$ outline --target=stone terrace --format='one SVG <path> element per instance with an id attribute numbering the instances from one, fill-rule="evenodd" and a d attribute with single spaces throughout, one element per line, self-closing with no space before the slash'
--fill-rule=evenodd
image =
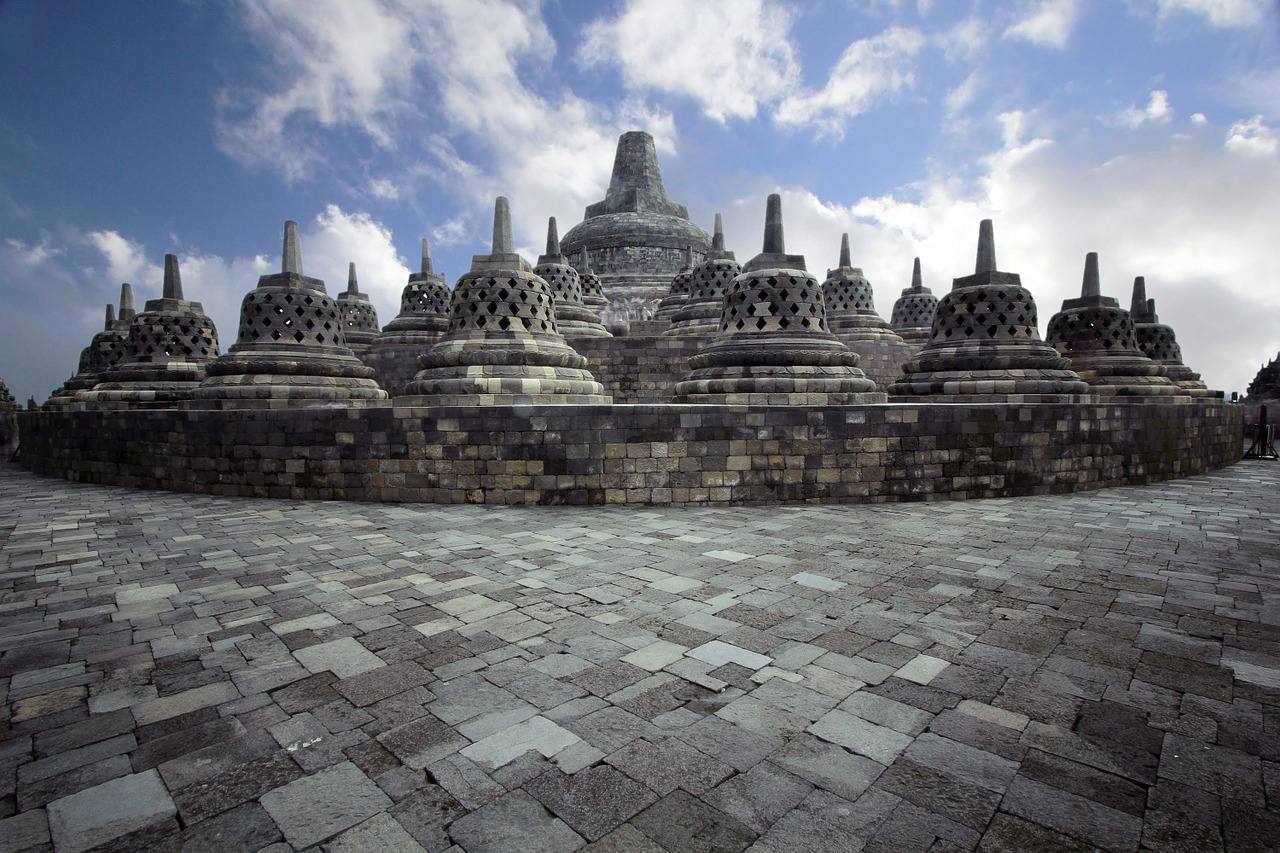
<path id="1" fill-rule="evenodd" d="M 1274 512 L 1280 469 L 1244 463 L 1190 480 L 1053 497 L 887 506 L 541 509 L 372 505 L 224 499 L 67 484 L 0 466 L 0 849 L 254 849 L 536 851 L 857 851 L 1003 849 L 1260 850 L 1280 838 L 1280 518 Z"/>

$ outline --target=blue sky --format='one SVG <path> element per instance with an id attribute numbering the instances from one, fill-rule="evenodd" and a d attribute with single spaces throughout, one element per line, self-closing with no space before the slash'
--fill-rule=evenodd
<path id="1" fill-rule="evenodd" d="M 637 0 L 609 3 L 502 0 L 344 0 L 70 4 L 43 0 L 8 0 L 0 7 L 0 293 L 0 371 L 17 397 L 44 396 L 67 377 L 122 280 L 132 281 L 139 301 L 158 295 L 163 253 L 180 254 L 188 298 L 203 300 L 228 347 L 234 340 L 239 301 L 261 272 L 276 268 L 282 220 L 301 222 L 305 270 L 339 291 L 353 259 L 384 323 L 391 320 L 422 235 L 433 240 L 436 268 L 453 281 L 488 238 L 493 195 L 511 196 L 519 245 L 536 255 L 550 214 L 567 230 L 604 191 L 617 134 L 639 126 L 657 137 L 667 189 L 707 229 L 716 210 L 725 212 L 728 243 L 743 259 L 758 251 L 766 193 L 783 193 L 789 251 L 802 251 L 818 276 L 834 263 L 842 230 L 876 289 L 878 309 L 886 317 L 918 254 L 935 293 L 971 269 L 977 220 L 994 217 L 1001 268 L 1020 273 L 1039 301 L 1041 326 L 1078 287 L 1086 251 L 1100 252 L 1104 291 L 1127 302 L 1132 276 L 1144 273 L 1163 319 L 1177 330 L 1187 360 L 1213 387 L 1242 390 L 1260 363 L 1280 352 L 1280 296 L 1274 245 L 1280 214 L 1280 15 L 1273 0 L 818 0 Z"/>

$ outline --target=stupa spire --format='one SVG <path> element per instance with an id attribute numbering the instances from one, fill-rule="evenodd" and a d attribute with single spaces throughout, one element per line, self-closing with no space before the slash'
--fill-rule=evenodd
<path id="1" fill-rule="evenodd" d="M 921 265 L 919 257 L 915 257 L 913 263 L 913 270 L 911 280 L 910 289 L 917 291 L 923 289 Z"/>
<path id="2" fill-rule="evenodd" d="M 510 209 L 508 197 L 498 196 L 495 202 L 491 253 L 495 255 L 502 254 L 510 254 L 514 252 Z"/>
<path id="3" fill-rule="evenodd" d="M 580 262 L 579 266 L 581 274 L 591 274 L 593 271 L 587 250 L 584 248 L 580 250 Z"/>
<path id="4" fill-rule="evenodd" d="M 1086 256 L 1082 285 L 1081 298 L 1087 299 L 1092 298 L 1097 298 L 1101 296 L 1098 256 L 1097 252 L 1089 252 Z"/>
<path id="5" fill-rule="evenodd" d="M 356 266 L 354 262 L 349 262 L 348 279 L 346 294 L 355 294 L 359 292 Z"/>
<path id="6" fill-rule="evenodd" d="M 997 271 L 993 225 L 992 219 L 985 219 L 980 222 L 980 227 L 975 266 L 975 274 Z"/>
<path id="7" fill-rule="evenodd" d="M 420 273 L 424 274 L 428 274 L 433 272 L 428 239 L 424 236 L 421 241 L 421 254 Z"/>
<path id="8" fill-rule="evenodd" d="M 164 299 L 182 300 L 184 297 L 178 260 L 176 254 L 165 254 L 164 259 L 164 274 L 162 295 Z"/>
<path id="9" fill-rule="evenodd" d="M 1145 276 L 1138 276 L 1134 278 L 1130 307 L 1130 312 L 1135 323 L 1139 322 L 1147 315 L 1148 307 L 1145 286 Z"/>
<path id="10" fill-rule="evenodd" d="M 296 221 L 287 220 L 285 224 L 282 253 L 281 273 L 295 273 L 299 275 L 303 275 L 301 252 Z"/>
<path id="11" fill-rule="evenodd" d="M 841 245 L 838 266 L 842 268 L 848 268 L 852 267 L 850 246 L 848 233 L 842 233 L 841 240 Z"/>
<path id="12" fill-rule="evenodd" d="M 556 217 L 552 216 L 548 218 L 546 245 L 545 255 L 549 256 L 555 256 L 561 254 Z"/>
<path id="13" fill-rule="evenodd" d="M 111 303 L 106 303 L 104 330 L 110 330 L 116 321 L 114 307 Z"/>
<path id="14" fill-rule="evenodd" d="M 767 199 L 763 246 L 763 254 L 785 254 L 785 244 L 780 195 L 776 193 L 769 195 Z"/>
<path id="15" fill-rule="evenodd" d="M 716 212 L 714 219 L 714 227 L 712 243 L 712 249 L 717 252 L 723 251 L 725 247 L 725 243 L 722 213 Z"/>
<path id="16" fill-rule="evenodd" d="M 684 256 L 684 269 L 687 270 L 691 269 L 693 265 L 693 257 L 692 246 L 686 245 Z"/>
<path id="17" fill-rule="evenodd" d="M 133 300 L 132 288 L 130 283 L 126 282 L 121 284 L 119 303 L 120 308 L 118 318 L 119 323 L 131 323 L 136 315 Z"/>

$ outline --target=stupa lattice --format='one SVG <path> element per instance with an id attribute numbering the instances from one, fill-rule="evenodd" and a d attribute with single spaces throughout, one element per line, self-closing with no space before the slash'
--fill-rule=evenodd
<path id="1" fill-rule="evenodd" d="M 689 278 L 689 294 L 683 305 L 673 314 L 670 328 L 663 331 L 664 335 L 695 336 L 714 336 L 719 329 L 725 293 L 741 271 L 733 252 L 725 249 L 722 215 L 718 212 L 715 216 L 714 236 L 705 261 L 695 267 Z"/>
<path id="2" fill-rule="evenodd" d="M 56 408 L 63 407 L 76 402 L 82 394 L 94 388 L 102 374 L 117 364 L 127 351 L 130 324 L 136 315 L 133 304 L 131 283 L 121 284 L 120 297 L 120 313 L 118 318 L 111 304 L 106 305 L 104 328 L 93 336 L 88 346 L 81 352 L 77 372 L 59 388 L 53 392 L 44 405 Z"/>
<path id="3" fill-rule="evenodd" d="M 420 271 L 410 274 L 401 295 L 400 313 L 375 337 L 361 360 L 375 369 L 378 383 L 393 397 L 403 393 L 404 386 L 418 373 L 418 359 L 445 334 L 449 326 L 449 304 L 452 295 L 443 276 L 433 271 L 428 240 L 424 237 L 421 242 Z"/>
<path id="4" fill-rule="evenodd" d="M 379 332 L 379 324 L 376 311 L 367 294 L 359 291 L 356 266 L 354 262 L 349 262 L 347 290 L 337 296 L 337 301 L 342 329 L 343 338 L 346 345 L 357 357 L 362 357 Z"/>
<path id="5" fill-rule="evenodd" d="M 686 247 L 684 264 L 672 279 L 670 287 L 667 293 L 660 301 L 653 319 L 663 326 L 663 332 L 669 326 L 678 310 L 683 307 L 689 297 L 690 283 L 694 267 L 692 247 Z"/>
<path id="6" fill-rule="evenodd" d="M 1046 341 L 1060 353 L 1070 359 L 1072 368 L 1100 397 L 1136 401 L 1155 400 L 1166 402 L 1190 400 L 1165 374 L 1165 368 L 1148 358 L 1138 346 L 1133 322 L 1128 312 L 1121 308 L 1116 299 L 1102 295 L 1097 253 L 1091 252 L 1086 257 L 1080 298 L 1064 299 L 1061 311 L 1052 317 L 1047 328 Z"/>
<path id="7" fill-rule="evenodd" d="M 325 404 L 360 405 L 386 400 L 387 396 L 374 380 L 374 370 L 360 362 L 345 344 L 339 309 L 335 301 L 328 296 L 323 281 L 303 274 L 296 222 L 285 222 L 281 273 L 264 275 L 242 301 L 237 343 L 207 366 L 207 379 L 192 392 L 191 406 L 222 408 L 279 408 Z"/>
<path id="8" fill-rule="evenodd" d="M 590 337 L 610 337 L 599 316 L 584 304 L 581 276 L 562 252 L 555 217 L 549 217 L 548 221 L 545 253 L 539 257 L 533 273 L 544 280 L 551 288 L 555 304 L 556 323 L 561 335 L 567 339 Z"/>
<path id="9" fill-rule="evenodd" d="M 177 255 L 165 254 L 162 295 L 159 299 L 148 300 L 130 324 L 126 353 L 117 364 L 98 375 L 100 380 L 93 390 L 81 395 L 85 404 L 100 407 L 169 407 L 179 401 L 190 399 L 192 392 L 205 379 L 207 364 L 219 355 L 216 326 L 205 314 L 201 303 L 185 299 Z"/>
<path id="10" fill-rule="evenodd" d="M 1221 399 L 1221 393 L 1207 388 L 1200 375 L 1183 362 L 1182 352 L 1173 329 L 1169 325 L 1161 323 L 1156 311 L 1154 298 L 1146 298 L 1145 277 L 1137 276 L 1134 281 L 1131 302 L 1130 313 L 1134 324 L 1138 346 L 1147 357 L 1166 368 L 1166 376 L 1191 397 L 1206 399 Z"/>
<path id="11" fill-rule="evenodd" d="M 608 309 L 608 300 L 604 294 L 602 285 L 591 264 L 588 254 L 585 249 L 578 252 L 578 262 L 575 267 L 580 279 L 583 303 L 592 313 L 596 321 L 603 325 L 604 319 Z"/>
<path id="12" fill-rule="evenodd" d="M 846 232 L 841 239 L 841 247 L 837 268 L 828 270 L 822 288 L 828 326 L 834 334 L 859 356 L 859 366 L 879 385 L 887 385 L 900 377 L 904 363 L 915 353 L 875 310 L 873 287 L 860 268 L 852 266 L 849 238 Z"/>
<path id="13" fill-rule="evenodd" d="M 650 319 L 684 261 L 685 248 L 691 245 L 696 260 L 700 263 L 710 246 L 707 234 L 690 221 L 686 206 L 670 201 L 664 188 L 653 137 L 645 131 L 623 132 L 618 141 L 609 185 L 604 199 L 586 207 L 583 221 L 569 230 L 563 237 L 563 252 L 570 257 L 586 249 L 610 304 L 602 320 L 606 323 Z"/>
<path id="14" fill-rule="evenodd" d="M 531 271 L 527 261 L 514 251 L 508 199 L 500 197 L 496 200 L 491 254 L 473 256 L 471 270 L 457 281 L 451 302 L 449 332 L 420 359 L 421 370 L 396 403 L 403 405 L 503 405 L 537 403 L 607 403 L 612 401 L 586 367 L 586 360 L 564 340 L 557 327 L 554 298 L 550 285 Z"/>
<path id="15" fill-rule="evenodd" d="M 1246 395 L 1248 400 L 1252 402 L 1280 399 L 1280 361 L 1273 357 L 1269 362 L 1261 366 L 1247 387 Z"/>
<path id="16" fill-rule="evenodd" d="M 913 262 L 912 280 L 910 286 L 903 290 L 893 307 L 890 323 L 891 328 L 907 343 L 917 347 L 926 343 L 930 338 L 933 320 L 937 309 L 938 300 L 931 290 L 923 285 L 920 260 L 917 256 Z"/>
<path id="17" fill-rule="evenodd" d="M 834 405 L 883 402 L 885 397 L 858 367 L 858 357 L 828 330 L 821 286 L 806 270 L 804 256 L 786 254 L 780 195 L 768 196 L 762 252 L 747 263 L 726 291 L 717 337 L 689 361 L 691 372 L 676 387 L 676 400 L 682 402 L 718 402 L 732 404 L 803 404 Z"/>
<path id="18" fill-rule="evenodd" d="M 1070 362 L 1039 337 L 1035 300 L 1029 290 L 1021 286 L 1020 275 L 997 270 L 992 220 L 981 221 L 974 275 L 954 279 L 952 289 L 940 299 L 933 322 L 930 340 L 904 368 L 904 376 L 888 389 L 891 397 L 945 401 L 1000 402 L 1072 402 L 1088 392 L 1088 386 L 1070 367 Z"/>

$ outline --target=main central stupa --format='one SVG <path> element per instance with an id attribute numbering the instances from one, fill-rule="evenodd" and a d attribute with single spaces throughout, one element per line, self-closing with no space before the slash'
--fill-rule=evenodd
<path id="1" fill-rule="evenodd" d="M 604 311 L 606 323 L 624 323 L 651 318 L 660 300 L 667 294 L 672 279 L 686 263 L 686 248 L 691 249 L 694 265 L 702 263 L 710 247 L 709 235 L 689 220 L 687 207 L 669 200 L 664 189 L 653 137 L 645 131 L 628 131 L 619 138 L 609 187 L 603 200 L 586 207 L 583 221 L 568 231 L 561 242 L 563 254 L 574 259 L 582 249 L 587 252 L 610 305 Z"/>

